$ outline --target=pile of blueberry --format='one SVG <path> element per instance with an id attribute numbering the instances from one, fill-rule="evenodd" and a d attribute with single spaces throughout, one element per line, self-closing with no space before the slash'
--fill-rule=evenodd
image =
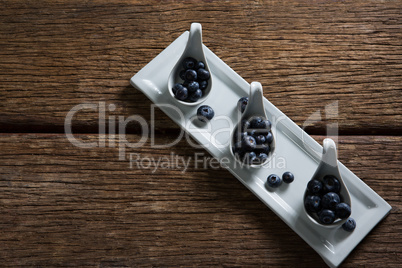
<path id="1" fill-rule="evenodd" d="M 233 145 L 232 150 L 235 156 L 242 162 L 247 164 L 251 164 L 255 165 L 262 164 L 267 160 L 272 148 L 273 136 L 271 130 L 271 122 L 268 120 L 258 116 L 250 118 L 249 120 L 243 120 L 240 124 L 236 129 L 233 138 Z"/>
<path id="2" fill-rule="evenodd" d="M 331 175 L 326 175 L 322 180 L 314 179 L 310 180 L 307 185 L 307 192 L 305 196 L 304 205 L 308 213 L 312 216 L 317 216 L 320 223 L 327 225 L 331 224 L 337 219 L 347 219 L 351 214 L 351 210 L 350 205 L 342 201 L 342 196 L 340 195 L 341 185 L 338 179 Z"/>
<path id="3" fill-rule="evenodd" d="M 182 65 L 183 69 L 180 71 L 179 75 L 183 82 L 184 83 L 177 83 L 173 86 L 172 91 L 175 97 L 181 101 L 190 102 L 196 102 L 205 94 L 205 90 L 208 85 L 208 80 L 210 79 L 210 75 L 209 71 L 205 69 L 205 65 L 202 61 L 198 61 L 191 57 L 188 57 L 183 60 Z"/>

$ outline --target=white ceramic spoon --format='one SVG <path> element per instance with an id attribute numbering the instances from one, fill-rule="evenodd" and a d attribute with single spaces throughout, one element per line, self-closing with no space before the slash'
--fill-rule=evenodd
<path id="1" fill-rule="evenodd" d="M 261 83 L 257 82 L 252 82 L 250 86 L 250 90 L 248 103 L 245 110 L 241 116 L 240 120 L 236 127 L 235 126 L 234 132 L 238 131 L 241 123 L 250 119 L 257 116 L 262 117 L 264 120 L 268 118 L 265 111 L 264 104 L 263 99 L 264 101 L 263 91 Z M 270 161 L 272 155 L 275 148 L 275 137 L 270 145 L 271 149 L 268 155 L 268 159 L 263 163 L 256 165 L 250 165 L 253 167 L 259 167 L 264 164 Z M 233 133 L 231 141 L 232 143 L 231 149 L 233 145 L 234 136 L 237 133 Z"/>
<path id="2" fill-rule="evenodd" d="M 188 40 L 185 48 L 180 58 L 175 65 L 170 74 L 168 80 L 168 88 L 171 96 L 181 104 L 193 106 L 201 103 L 207 98 L 212 87 L 213 74 L 211 72 L 206 58 L 204 52 L 202 40 L 202 28 L 200 23 L 192 23 L 190 29 Z M 203 90 L 203 95 L 198 101 L 194 102 L 189 102 L 183 101 L 176 99 L 174 95 L 172 90 L 173 86 L 177 83 L 182 83 L 183 81 L 180 77 L 180 71 L 183 70 L 182 62 L 186 57 L 191 57 L 199 61 L 203 61 L 206 70 L 209 71 L 210 75 L 207 88 Z"/>
<path id="3" fill-rule="evenodd" d="M 323 178 L 327 175 L 331 175 L 335 177 L 339 180 L 341 187 L 340 192 L 340 196 L 342 196 L 342 202 L 347 203 L 351 208 L 351 201 L 349 192 L 346 186 L 343 181 L 340 173 L 338 168 L 337 151 L 335 142 L 331 139 L 327 138 L 323 140 L 323 153 L 322 158 L 312 178 L 323 182 Z M 347 219 L 337 219 L 334 223 L 327 225 L 320 223 L 317 216 L 313 214 L 309 214 L 303 205 L 303 207 L 310 220 L 316 224 L 326 227 L 335 227 L 340 225 L 344 223 Z M 303 204 L 307 193 L 307 189 L 303 198 Z"/>

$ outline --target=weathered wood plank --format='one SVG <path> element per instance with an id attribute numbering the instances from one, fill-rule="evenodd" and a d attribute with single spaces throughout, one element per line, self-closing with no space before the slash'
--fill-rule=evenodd
<path id="1" fill-rule="evenodd" d="M 105 102 L 116 105 L 115 114 L 125 116 L 137 114 L 149 119 L 149 102 L 143 94 L 129 86 L 129 79 L 184 31 L 188 29 L 191 22 L 196 21 L 203 23 L 204 43 L 230 66 L 248 81 L 261 81 L 265 89 L 265 96 L 302 127 L 308 117 L 317 111 L 321 111 L 321 121 L 312 123 L 310 129 L 316 133 L 325 133 L 326 124 L 337 122 L 342 133 L 379 134 L 388 135 L 398 133 L 402 130 L 401 80 L 402 72 L 401 21 L 402 15 L 400 1 L 285 1 L 233 1 L 223 4 L 219 1 L 194 1 L 190 3 L 150 1 L 119 1 L 114 3 L 100 0 L 91 2 L 73 1 L 35 1 L 28 4 L 18 1 L 4 1 L 3 8 L 0 12 L 0 75 L 1 83 L 0 100 L 1 106 L 0 125 L 4 132 L 61 132 L 67 112 L 77 104 Z M 96 111 L 87 110 L 74 119 L 74 125 L 83 132 L 96 132 L 98 121 Z M 158 129 L 176 128 L 166 116 L 158 111 Z M 325 107 L 338 101 L 338 115 L 325 114 Z"/>
<path id="2" fill-rule="evenodd" d="M 153 172 L 153 168 L 130 168 L 129 161 L 118 161 L 118 148 L 76 148 L 62 134 L 0 134 L 0 189 L 1 193 L 0 204 L 0 260 L 3 266 L 100 266 L 104 267 L 193 265 L 214 266 L 235 266 L 256 265 L 268 267 L 278 266 L 321 267 L 325 265 L 314 251 L 226 170 L 196 167 L 195 152 L 207 156 L 203 150 L 191 148 L 184 140 L 167 149 L 152 149 L 149 142 L 137 149 L 128 148 L 126 153 L 139 153 L 143 159 L 171 158 L 171 153 L 191 161 L 185 173 L 182 167 L 160 168 Z M 396 267 L 401 264 L 401 199 L 402 190 L 400 157 L 402 137 L 345 136 L 339 138 L 339 157 L 342 162 L 393 206 L 392 213 L 370 233 L 345 261 L 343 267 L 369 266 Z M 78 140 L 86 142 L 99 142 L 98 135 L 77 135 Z M 160 135 L 155 139 L 158 144 L 173 142 L 177 137 L 166 135 L 163 139 Z M 139 140 L 139 136 L 131 135 L 127 138 L 131 141 Z M 314 136 L 320 142 L 323 136 Z"/>

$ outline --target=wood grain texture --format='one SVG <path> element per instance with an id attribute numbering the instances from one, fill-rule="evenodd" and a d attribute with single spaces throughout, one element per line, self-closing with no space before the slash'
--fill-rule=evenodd
<path id="1" fill-rule="evenodd" d="M 194 153 L 202 153 L 208 156 L 202 149 L 193 149 L 184 139 L 172 148 L 155 150 L 147 143 L 139 149 L 129 149 L 126 153 L 138 153 L 143 158 L 171 157 L 171 151 L 181 157 L 192 159 L 186 173 L 180 168 L 162 169 L 130 168 L 128 161 L 118 161 L 118 148 L 76 148 L 62 134 L 0 134 L 0 145 L 3 152 L 0 156 L 0 210 L 0 260 L 3 267 L 28 266 L 131 267 L 138 266 L 250 266 L 323 267 L 324 263 L 314 251 L 226 170 L 195 167 Z M 398 267 L 402 260 L 401 233 L 401 194 L 402 190 L 400 156 L 402 137 L 347 136 L 339 138 L 339 159 L 393 207 L 391 212 L 357 247 L 343 263 L 342 267 Z M 76 135 L 79 140 L 87 142 L 99 142 L 99 135 Z M 174 141 L 176 137 L 168 135 L 155 141 L 160 144 Z M 139 136 L 131 135 L 129 140 L 138 140 Z M 320 143 L 324 137 L 314 136 Z"/>
<path id="2" fill-rule="evenodd" d="M 59 1 L 2 1 L 4 8 L 0 12 L 0 78 L 1 82 L 0 101 L 0 125 L 4 132 L 62 132 L 66 113 L 77 104 L 105 102 L 116 105 L 116 114 L 123 115 L 138 114 L 150 119 L 149 102 L 144 95 L 129 85 L 129 79 L 184 31 L 189 29 L 190 23 L 196 20 L 203 25 L 204 43 L 224 61 L 249 82 L 260 81 L 264 87 L 266 97 L 300 126 L 306 126 L 305 121 L 315 112 L 321 113 L 321 120 L 310 124 L 311 133 L 325 134 L 327 124 L 337 121 L 341 134 L 370 134 L 393 135 L 402 132 L 401 78 L 402 74 L 402 40 L 401 23 L 402 15 L 400 1 L 230 1 L 193 1 L 186 3 L 175 1 L 71 1 Z M 98 119 L 96 111 L 87 110 L 74 118 L 74 127 L 84 133 L 97 132 Z M 176 128 L 166 116 L 159 112 L 157 130 Z M 326 107 L 338 101 L 338 115 L 330 116 L 324 112 Z"/>

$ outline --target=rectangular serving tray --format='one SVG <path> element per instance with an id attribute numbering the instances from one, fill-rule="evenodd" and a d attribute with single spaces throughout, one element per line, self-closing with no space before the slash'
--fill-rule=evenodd
<path id="1" fill-rule="evenodd" d="M 225 167 L 315 250 L 330 267 L 337 267 L 371 230 L 378 223 L 390 212 L 391 206 L 340 162 L 339 170 L 351 196 L 352 216 L 358 225 L 352 233 L 345 232 L 342 228 L 328 228 L 316 225 L 308 219 L 303 208 L 303 201 L 304 189 L 316 170 L 322 154 L 322 146 L 318 143 L 264 97 L 264 104 L 268 118 L 273 124 L 272 129 L 276 142 L 275 152 L 270 162 L 259 168 L 246 168 L 235 161 L 230 149 L 231 132 L 235 126 L 232 122 L 237 122 L 238 114 L 236 104 L 240 97 L 248 96 L 250 85 L 204 45 L 204 50 L 213 79 L 213 86 L 209 96 L 203 104 L 211 106 L 215 112 L 215 118 L 208 124 L 202 125 L 192 120 L 198 107 L 182 105 L 169 94 L 167 85 L 170 72 L 182 54 L 188 39 L 189 32 L 186 31 L 135 75 L 131 79 L 131 84 L 142 92 L 174 121 L 218 160 L 230 159 L 229 163 L 225 160 Z M 294 182 L 272 190 L 266 187 L 266 178 L 271 174 L 282 174 L 286 171 L 291 171 L 295 176 Z"/>

